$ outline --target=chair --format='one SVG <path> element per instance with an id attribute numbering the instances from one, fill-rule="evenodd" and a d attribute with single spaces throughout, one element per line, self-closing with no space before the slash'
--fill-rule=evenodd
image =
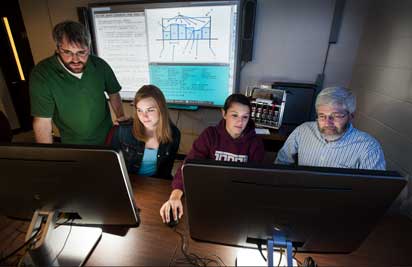
<path id="1" fill-rule="evenodd" d="M 111 145 L 111 141 L 113 137 L 115 130 L 118 126 L 116 125 L 114 125 L 110 130 L 106 137 L 105 142 L 104 144 L 107 145 L 111 146 L 109 145 Z"/>

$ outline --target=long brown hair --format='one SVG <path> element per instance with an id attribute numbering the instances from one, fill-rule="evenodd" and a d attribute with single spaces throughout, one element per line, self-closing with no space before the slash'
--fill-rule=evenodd
<path id="1" fill-rule="evenodd" d="M 146 142 L 148 140 L 148 136 L 145 133 L 145 127 L 140 121 L 137 115 L 136 108 L 137 103 L 141 100 L 147 98 L 151 97 L 155 100 L 160 115 L 159 118 L 159 122 L 155 132 L 157 140 L 161 143 L 168 143 L 172 142 L 172 131 L 170 125 L 170 119 L 168 109 L 167 109 L 165 97 L 159 88 L 153 85 L 143 85 L 137 92 L 134 99 L 134 108 L 135 108 L 133 124 L 133 134 L 136 139 Z"/>

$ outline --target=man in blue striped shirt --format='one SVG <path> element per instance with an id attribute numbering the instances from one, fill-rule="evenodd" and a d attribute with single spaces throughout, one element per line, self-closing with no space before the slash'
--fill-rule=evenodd
<path id="1" fill-rule="evenodd" d="M 342 87 L 331 87 L 323 90 L 319 93 L 315 104 L 317 115 L 317 121 L 313 122 L 306 122 L 297 127 L 288 138 L 283 146 L 278 153 L 275 163 L 280 164 L 294 164 L 311 166 L 363 169 L 385 170 L 385 161 L 383 152 L 378 141 L 368 134 L 357 129 L 352 126 L 352 122 L 356 108 L 356 101 L 355 97 L 350 90 Z"/>

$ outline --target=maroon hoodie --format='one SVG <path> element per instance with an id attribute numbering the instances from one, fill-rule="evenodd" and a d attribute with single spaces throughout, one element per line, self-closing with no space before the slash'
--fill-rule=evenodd
<path id="1" fill-rule="evenodd" d="M 204 130 L 201 134 L 194 142 L 191 150 L 185 159 L 209 159 L 221 161 L 244 162 L 259 162 L 263 160 L 264 156 L 264 148 L 262 140 L 256 135 L 253 121 L 249 121 L 249 122 L 241 136 L 237 139 L 233 139 L 226 130 L 225 125 L 225 121 L 223 118 L 217 126 L 211 126 Z M 179 189 L 183 191 L 182 164 L 178 169 L 174 177 L 172 184 L 173 189 Z"/>

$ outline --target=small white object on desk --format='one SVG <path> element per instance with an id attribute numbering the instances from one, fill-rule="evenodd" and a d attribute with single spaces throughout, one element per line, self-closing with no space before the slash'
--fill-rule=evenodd
<path id="1" fill-rule="evenodd" d="M 269 129 L 263 128 L 255 128 L 255 130 L 256 134 L 261 135 L 270 135 L 270 133 Z"/>
<path id="2" fill-rule="evenodd" d="M 237 266 L 268 266 L 268 264 L 263 258 L 257 249 L 240 248 L 237 253 L 237 257 L 236 262 L 237 262 Z M 278 251 L 274 251 L 273 259 L 274 265 L 275 266 L 287 266 L 287 261 L 284 251 L 282 256 Z M 292 261 L 292 265 L 294 265 L 290 267 L 297 266 L 298 266 L 297 262 L 294 258 Z M 263 254 L 265 254 L 265 258 L 267 253 L 265 248 L 265 250 L 263 250 Z"/>

